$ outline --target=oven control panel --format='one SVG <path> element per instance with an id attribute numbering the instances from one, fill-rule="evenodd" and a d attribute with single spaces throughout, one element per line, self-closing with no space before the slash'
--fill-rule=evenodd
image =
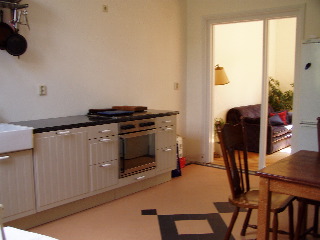
<path id="1" fill-rule="evenodd" d="M 154 129 L 156 124 L 155 123 L 155 119 L 142 119 L 144 120 L 139 120 L 123 122 L 119 124 L 119 134 L 134 132 L 147 130 Z"/>

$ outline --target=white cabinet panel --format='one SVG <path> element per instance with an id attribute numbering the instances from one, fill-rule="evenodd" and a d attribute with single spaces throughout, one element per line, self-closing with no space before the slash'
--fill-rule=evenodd
<path id="1" fill-rule="evenodd" d="M 117 135 L 118 133 L 118 124 L 116 123 L 112 123 L 110 124 L 106 124 L 94 126 L 88 127 L 88 137 L 89 139 L 102 138 L 108 136 Z"/>
<path id="2" fill-rule="evenodd" d="M 156 167 L 158 175 L 160 173 L 167 172 L 176 168 L 177 165 L 176 152 L 174 148 L 166 148 L 164 149 L 160 149 L 156 151 L 157 169 Z"/>
<path id="3" fill-rule="evenodd" d="M 61 131 L 37 134 L 35 138 L 34 158 L 35 170 L 35 180 L 37 203 L 38 210 L 42 210 L 65 203 L 78 199 L 89 191 L 89 179 L 88 156 L 88 135 L 84 128 L 80 128 L 76 129 L 66 130 Z"/>
<path id="4" fill-rule="evenodd" d="M 4 220 L 9 221 L 35 212 L 35 195 L 34 197 L 33 171 L 32 150 L 26 150 L 22 151 L 0 154 L 0 203 L 4 205 Z"/>
<path id="5" fill-rule="evenodd" d="M 158 128 L 156 135 L 156 161 L 157 165 L 156 170 L 158 174 L 169 171 L 175 169 L 177 164 L 176 151 L 176 116 L 168 116 L 166 117 L 161 117 L 156 119 L 156 123 Z"/>
<path id="6" fill-rule="evenodd" d="M 119 149 L 118 130 L 118 124 L 106 124 L 99 126 L 91 127 L 90 130 L 89 149 L 90 179 L 91 191 L 95 191 L 104 189 L 117 184 L 119 180 Z"/>
<path id="7" fill-rule="evenodd" d="M 90 149 L 90 165 L 99 164 L 100 164 L 107 161 L 118 159 L 118 136 L 110 136 L 108 137 L 107 137 L 90 141 L 89 147 Z"/>
<path id="8" fill-rule="evenodd" d="M 156 136 L 156 147 L 157 149 L 166 148 L 170 147 L 171 148 L 176 146 L 176 127 L 174 126 L 169 126 L 167 127 L 163 127 L 159 129 L 158 130 Z"/>
<path id="9" fill-rule="evenodd" d="M 112 161 L 104 162 L 100 164 L 92 166 L 90 166 L 91 187 L 91 191 L 94 191 L 106 188 L 117 184 L 119 180 L 118 172 L 119 166 L 118 160 L 114 160 Z"/>

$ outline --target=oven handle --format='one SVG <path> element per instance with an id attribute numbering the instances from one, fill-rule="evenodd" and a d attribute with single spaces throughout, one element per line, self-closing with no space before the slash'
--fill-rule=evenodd
<path id="1" fill-rule="evenodd" d="M 148 135 L 156 133 L 156 129 L 151 129 L 153 130 L 148 130 L 142 131 L 131 133 L 126 133 L 118 136 L 121 138 L 126 139 L 136 137 L 147 135 Z"/>

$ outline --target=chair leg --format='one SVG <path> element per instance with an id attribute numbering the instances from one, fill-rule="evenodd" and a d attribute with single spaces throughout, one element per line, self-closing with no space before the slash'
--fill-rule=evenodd
<path id="1" fill-rule="evenodd" d="M 241 236 L 245 236 L 246 235 L 246 231 L 248 226 L 252 211 L 252 209 L 248 209 L 248 211 L 246 215 L 245 221 L 244 221 L 241 233 Z"/>
<path id="2" fill-rule="evenodd" d="M 274 212 L 273 222 L 272 233 L 272 240 L 277 240 L 278 230 L 278 213 Z"/>
<path id="3" fill-rule="evenodd" d="M 236 220 L 238 216 L 240 208 L 239 207 L 235 207 L 237 208 L 235 209 L 230 223 L 225 236 L 224 240 L 229 240 L 232 232 L 232 230 L 234 226 Z"/>
<path id="4" fill-rule="evenodd" d="M 316 236 L 318 235 L 318 225 L 319 211 L 319 207 L 320 206 L 316 205 L 314 206 L 315 210 L 314 208 L 314 214 L 313 229 L 313 235 Z"/>
<path id="5" fill-rule="evenodd" d="M 294 240 L 299 240 L 300 236 L 302 232 L 302 228 L 304 224 L 305 213 L 306 209 L 306 204 L 304 202 L 300 201 L 299 200 L 298 209 L 298 214 L 297 223 L 296 227 L 295 236 Z"/>
<path id="6" fill-rule="evenodd" d="M 293 203 L 291 202 L 288 207 L 289 213 L 289 238 L 290 240 L 294 240 L 294 220 L 293 222 L 294 215 L 293 211 L 294 211 L 293 207 Z"/>

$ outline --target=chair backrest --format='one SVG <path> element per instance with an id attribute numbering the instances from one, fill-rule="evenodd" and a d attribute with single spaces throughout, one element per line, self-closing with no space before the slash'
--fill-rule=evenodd
<path id="1" fill-rule="evenodd" d="M 3 222 L 3 211 L 4 209 L 2 204 L 0 204 L 0 232 L 2 239 L 2 240 L 6 240 L 5 233 L 4 235 Z"/>
<path id="2" fill-rule="evenodd" d="M 219 138 L 224 161 L 228 177 L 229 184 L 231 189 L 232 197 L 234 198 L 245 192 L 250 190 L 249 176 L 246 138 L 244 134 L 243 125 L 239 124 L 234 125 L 226 123 L 224 126 L 218 124 L 216 127 Z"/>
<path id="3" fill-rule="evenodd" d="M 318 122 L 317 126 L 318 132 L 318 150 L 320 153 L 320 117 L 317 118 Z"/>

